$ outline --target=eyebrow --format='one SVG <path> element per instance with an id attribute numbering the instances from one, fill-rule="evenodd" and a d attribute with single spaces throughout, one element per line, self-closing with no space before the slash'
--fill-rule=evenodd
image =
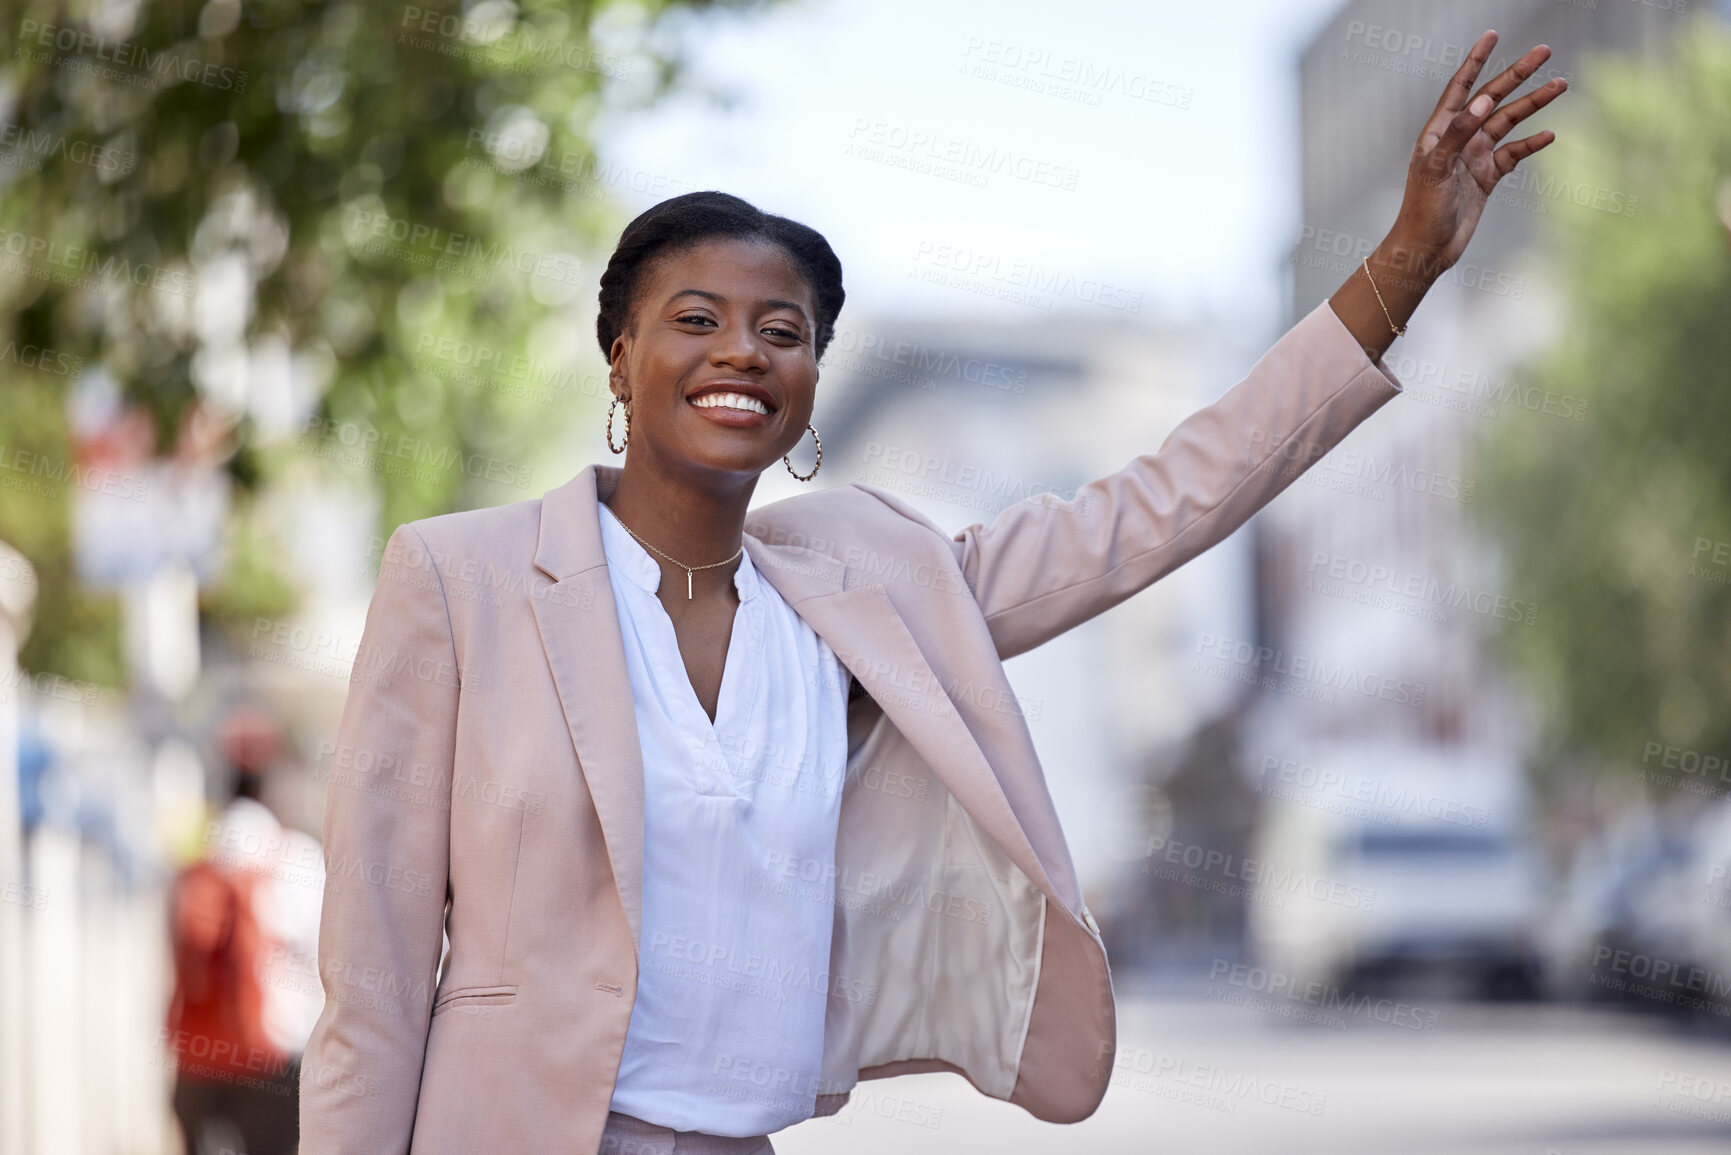
<path id="1" fill-rule="evenodd" d="M 769 298 L 759 302 L 760 306 L 771 308 L 787 308 L 797 312 L 809 323 L 809 317 L 804 307 L 799 303 L 783 299 Z M 726 299 L 723 295 L 701 289 L 685 289 L 672 294 L 668 299 L 669 305 L 681 296 L 692 295 L 719 303 L 725 303 Z"/>

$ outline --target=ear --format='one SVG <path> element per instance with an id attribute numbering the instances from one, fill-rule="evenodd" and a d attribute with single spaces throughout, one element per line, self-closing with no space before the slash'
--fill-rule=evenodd
<path id="1" fill-rule="evenodd" d="M 615 338 L 610 351 L 609 385 L 613 395 L 629 405 L 631 398 L 625 368 L 629 345 L 626 334 L 622 333 Z"/>

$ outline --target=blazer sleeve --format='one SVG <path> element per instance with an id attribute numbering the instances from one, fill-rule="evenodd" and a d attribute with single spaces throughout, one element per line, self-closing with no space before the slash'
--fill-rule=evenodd
<path id="1" fill-rule="evenodd" d="M 1004 508 L 989 525 L 974 524 L 953 537 L 959 564 L 988 624 L 1000 657 L 1007 658 L 1040 644 L 1123 601 L 1226 537 L 1402 388 L 1380 358 L 1373 363 L 1325 300 L 1284 334 L 1222 398 L 1184 419 L 1153 454 L 1140 456 L 1122 470 L 1085 485 L 1070 502 L 1039 494 Z"/>
<path id="2" fill-rule="evenodd" d="M 394 789 L 398 768 L 417 767 L 417 781 L 451 782 L 458 699 L 456 656 L 443 587 L 425 542 L 410 524 L 390 535 L 355 659 L 329 776 L 323 831 L 326 878 L 317 957 L 326 1000 L 304 1052 L 300 1089 L 301 1155 L 389 1155 L 407 1152 L 413 1128 L 442 941 L 448 880 L 449 808 Z"/>

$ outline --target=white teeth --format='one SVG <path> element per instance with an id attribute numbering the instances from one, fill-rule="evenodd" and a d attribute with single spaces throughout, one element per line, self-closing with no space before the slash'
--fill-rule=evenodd
<path id="1" fill-rule="evenodd" d="M 769 411 L 766 405 L 760 400 L 743 394 L 727 392 L 716 392 L 703 395 L 693 399 L 692 404 L 701 407 L 728 407 L 768 415 Z"/>

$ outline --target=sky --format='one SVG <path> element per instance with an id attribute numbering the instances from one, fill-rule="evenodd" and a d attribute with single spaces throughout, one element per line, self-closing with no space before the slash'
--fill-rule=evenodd
<path id="1" fill-rule="evenodd" d="M 703 18 L 686 30 L 693 94 L 602 122 L 602 159 L 631 173 L 640 189 L 619 198 L 632 213 L 690 188 L 721 188 L 823 231 L 843 262 L 851 312 L 1015 319 L 1063 309 L 1141 321 L 1222 319 L 1271 326 L 1286 320 L 1279 269 L 1298 229 L 1297 55 L 1341 0 L 1246 0 L 1209 6 L 1160 2 L 993 2 L 794 0 L 768 11 Z"/>

